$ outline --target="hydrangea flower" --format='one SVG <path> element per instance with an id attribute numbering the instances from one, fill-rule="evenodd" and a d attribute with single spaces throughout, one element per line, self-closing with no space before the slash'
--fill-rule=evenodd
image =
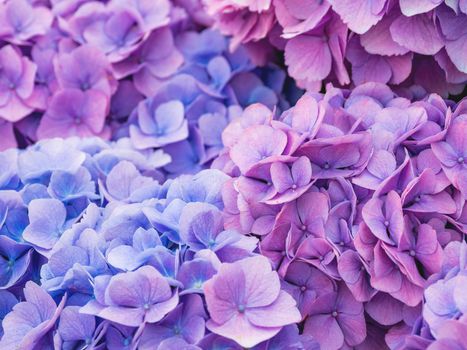
<path id="1" fill-rule="evenodd" d="M 34 109 L 31 105 L 34 89 L 34 78 L 37 68 L 35 64 L 25 56 L 22 56 L 19 50 L 10 45 L 6 45 L 0 49 L 0 60 L 2 68 L 0 75 L 1 79 L 0 112 L 0 117 L 7 121 L 14 122 L 20 120 L 32 112 Z"/>
<path id="2" fill-rule="evenodd" d="M 104 94 L 97 91 L 82 92 L 81 90 L 73 89 L 66 89 L 54 95 L 47 113 L 43 117 L 37 130 L 38 139 L 68 136 L 78 136 L 82 137 L 99 136 L 103 138 L 109 138 L 109 129 L 105 127 L 106 108 L 107 100 Z"/>
<path id="3" fill-rule="evenodd" d="M 42 288 L 30 280 L 24 289 L 25 301 L 19 303 L 14 306 L 12 312 L 5 316 L 2 323 L 4 334 L 0 342 L 1 346 L 7 348 L 30 348 L 39 347 L 46 348 L 54 346 L 51 331 L 65 304 L 66 298 L 63 298 L 59 305 L 57 306 L 51 296 L 46 293 Z"/>
<path id="4" fill-rule="evenodd" d="M 329 293 L 317 298 L 310 307 L 308 314 L 309 316 L 305 323 L 305 332 L 310 334 L 319 342 L 321 346 L 330 349 L 338 349 L 344 346 L 354 346 L 360 344 L 364 339 L 366 335 L 366 329 L 364 320 L 362 304 L 355 300 L 348 289 L 344 286 L 340 286 L 337 291 Z"/>
<path id="5" fill-rule="evenodd" d="M 39 35 L 43 35 L 49 30 L 53 20 L 53 17 L 50 10 L 43 6 L 34 6 L 24 0 L 17 0 L 3 3 L 0 9 L 0 37 L 4 40 L 8 41 L 13 44 L 22 45 L 29 44 L 29 40 Z"/>
<path id="6" fill-rule="evenodd" d="M 145 322 L 150 323 L 154 323 L 160 320 L 170 311 L 175 308 L 178 302 L 178 294 L 172 292 L 170 286 L 161 274 L 153 266 L 144 266 L 132 272 L 121 273 L 111 277 L 104 275 L 97 277 L 95 281 L 94 294 L 97 298 L 88 302 L 81 310 L 84 313 L 98 316 L 111 321 L 128 326 L 138 326 Z"/>
<path id="7" fill-rule="evenodd" d="M 218 274 L 209 281 L 205 283 L 204 288 L 208 310 L 211 318 L 207 323 L 207 328 L 216 333 L 234 340 L 242 346 L 251 347 L 277 334 L 283 326 L 299 321 L 301 317 L 295 306 L 295 302 L 289 294 L 280 290 L 279 276 L 273 272 L 267 259 L 263 257 L 251 257 L 232 264 L 221 264 Z"/>
<path id="8" fill-rule="evenodd" d="M 184 117 L 184 105 L 179 101 L 173 100 L 160 105 L 161 106 L 154 106 L 154 101 L 148 100 L 138 105 L 138 126 L 130 125 L 130 135 L 136 147 L 142 149 L 154 147 L 160 147 L 183 140 L 188 137 L 188 124 Z"/>

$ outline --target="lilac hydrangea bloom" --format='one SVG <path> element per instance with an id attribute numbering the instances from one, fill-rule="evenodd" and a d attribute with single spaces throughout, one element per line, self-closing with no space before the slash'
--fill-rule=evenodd
<path id="1" fill-rule="evenodd" d="M 33 111 L 31 104 L 33 98 L 34 84 L 34 78 L 37 66 L 26 57 L 22 56 L 19 50 L 10 45 L 6 45 L 0 49 L 0 60 L 2 68 L 1 75 L 0 113 L 0 117 L 8 121 L 15 122 L 22 119 Z"/>
<path id="2" fill-rule="evenodd" d="M 45 198 L 43 199 L 35 199 L 30 202 L 28 215 L 30 224 L 26 228 L 23 234 L 25 240 L 40 249 L 48 250 L 52 248 L 65 228 L 65 223 L 67 214 L 64 204 L 58 200 Z"/>
<path id="3" fill-rule="evenodd" d="M 28 2 L 24 0 L 19 0 L 3 3 L 0 9 L 0 20 L 1 24 L 0 31 L 0 37 L 4 40 L 8 41 L 14 44 L 22 45 L 27 44 L 29 40 L 36 36 L 45 34 L 49 30 L 52 23 L 53 17 L 49 9 L 43 6 L 33 6 Z"/>
<path id="4" fill-rule="evenodd" d="M 105 138 L 109 138 L 109 130 L 104 126 L 105 120 L 105 110 L 107 101 L 105 95 L 96 91 L 83 92 L 75 89 L 67 89 L 56 94 L 53 98 L 49 109 L 42 119 L 37 131 L 38 139 L 65 136 L 78 136 L 82 137 L 97 136 Z"/>
<path id="5" fill-rule="evenodd" d="M 47 348 L 53 346 L 53 341 L 50 332 L 59 316 L 64 306 L 66 298 L 63 298 L 58 307 L 50 296 L 41 288 L 33 282 L 29 281 L 26 285 L 24 292 L 26 300 L 14 306 L 12 312 L 5 317 L 2 323 L 4 331 L 4 335 L 0 341 L 1 346 L 7 348 L 31 348 L 38 347 Z"/>
<path id="6" fill-rule="evenodd" d="M 265 257 L 252 257 L 241 261 L 237 263 L 221 265 L 220 269 L 217 275 L 204 285 L 209 314 L 211 318 L 207 323 L 207 327 L 213 332 L 234 340 L 244 347 L 251 347 L 277 334 L 284 325 L 300 321 L 301 317 L 295 306 L 295 302 L 289 294 L 280 290 L 279 278 L 276 273 L 272 271 L 269 263 Z"/>
<path id="7" fill-rule="evenodd" d="M 132 272 L 121 273 L 111 277 L 103 275 L 96 278 L 94 292 L 96 299 L 89 302 L 81 309 L 81 312 L 92 315 L 95 315 L 114 322 L 128 326 L 137 326 L 144 322 L 153 323 L 158 321 L 164 317 L 168 312 L 175 308 L 178 302 L 178 294 L 172 292 L 170 286 L 160 273 L 154 268 L 150 266 L 144 266 Z"/>
<path id="8" fill-rule="evenodd" d="M 339 286 L 338 291 L 329 293 L 317 298 L 310 307 L 309 313 L 309 317 L 305 323 L 305 332 L 309 333 L 320 342 L 320 346 L 330 349 L 338 349 L 345 345 L 349 346 L 354 346 L 360 344 L 364 339 L 366 335 L 366 329 L 364 321 L 362 304 L 355 300 L 348 289 L 344 286 Z"/>
<path id="9" fill-rule="evenodd" d="M 161 147 L 168 144 L 183 140 L 188 137 L 188 126 L 187 122 L 184 118 L 184 107 L 182 103 L 178 101 L 170 101 L 155 107 L 153 101 L 148 100 L 138 105 L 138 126 L 130 125 L 130 135 L 136 147 L 142 149 L 154 147 Z"/>

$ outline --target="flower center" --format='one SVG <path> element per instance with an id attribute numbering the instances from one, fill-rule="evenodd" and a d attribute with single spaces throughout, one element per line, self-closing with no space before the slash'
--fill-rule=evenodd
<path id="1" fill-rule="evenodd" d="M 300 229 L 303 231 L 305 231 L 307 229 L 306 225 L 301 225 Z"/>
<path id="2" fill-rule="evenodd" d="M 237 308 L 240 313 L 244 313 L 245 311 L 245 306 L 243 304 L 239 304 Z"/>
<path id="3" fill-rule="evenodd" d="M 300 290 L 303 292 L 305 292 L 307 289 L 308 288 L 304 285 L 300 287 Z"/>
<path id="4" fill-rule="evenodd" d="M 90 83 L 87 81 L 85 81 L 81 83 L 80 86 L 80 87 L 82 91 L 86 91 L 86 90 L 90 89 Z"/>
<path id="5" fill-rule="evenodd" d="M 297 185 L 295 184 L 294 185 L 293 183 L 292 188 L 294 191 L 297 187 Z"/>
<path id="6" fill-rule="evenodd" d="M 464 156 L 463 158 L 462 156 L 457 159 L 457 160 L 459 164 L 465 163 L 464 162 Z"/>
<path id="7" fill-rule="evenodd" d="M 329 169 L 330 167 L 329 163 L 327 161 L 324 165 L 324 169 Z"/>
<path id="8" fill-rule="evenodd" d="M 143 306 L 143 307 L 145 310 L 149 310 L 150 306 L 148 303 L 145 303 Z"/>
<path id="9" fill-rule="evenodd" d="M 384 224 L 387 228 L 389 225 L 389 221 L 385 220 L 387 221 L 384 221 Z"/>
<path id="10" fill-rule="evenodd" d="M 332 314 L 333 317 L 337 317 L 338 316 L 338 312 L 337 311 L 333 311 Z"/>
<path id="11" fill-rule="evenodd" d="M 419 196 L 415 197 L 414 201 L 415 199 L 415 202 L 418 202 L 422 199 L 420 198 L 422 197 Z"/>
<path id="12" fill-rule="evenodd" d="M 417 254 L 416 253 L 414 250 L 410 250 L 409 254 L 411 254 L 409 255 L 413 257 Z"/>

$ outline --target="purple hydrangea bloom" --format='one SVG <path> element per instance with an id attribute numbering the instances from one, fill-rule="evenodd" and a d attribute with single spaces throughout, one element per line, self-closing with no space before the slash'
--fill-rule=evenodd
<path id="1" fill-rule="evenodd" d="M 59 92 L 53 96 L 49 109 L 41 120 L 37 133 L 39 139 L 66 136 L 78 136 L 82 137 L 99 136 L 105 138 L 109 138 L 109 129 L 105 127 L 105 123 L 107 99 L 105 95 L 95 90 L 85 92 L 75 89 L 66 89 Z"/>
<path id="2" fill-rule="evenodd" d="M 4 40 L 11 42 L 9 43 L 20 45 L 29 44 L 29 40 L 39 35 L 43 35 L 49 30 L 52 23 L 53 17 L 49 9 L 42 6 L 34 6 L 25 0 L 17 0 L 14 1 L 3 3 L 0 9 L 0 37 Z"/>
<path id="3" fill-rule="evenodd" d="M 16 294 L 5 301 L 5 334 L 1 340 L 23 344 L 32 340 L 41 346 L 71 347 L 86 346 L 97 348 L 151 348 L 156 344 L 169 349 L 174 346 L 199 349 L 215 335 L 208 330 L 223 326 L 214 323 L 215 309 L 205 308 L 209 284 L 223 276 L 225 267 L 232 266 L 242 269 L 243 282 L 252 298 L 245 301 L 250 324 L 260 335 L 246 341 L 257 343 L 260 349 L 274 349 L 289 341 L 297 347 L 307 344 L 317 345 L 311 337 L 298 335 L 295 326 L 281 332 L 282 326 L 301 321 L 301 316 L 292 297 L 282 290 L 278 276 L 266 258 L 255 255 L 258 238 L 224 229 L 222 188 L 230 177 L 218 170 L 205 170 L 196 175 L 167 180 L 154 169 L 168 163 L 162 151 L 136 151 L 127 138 L 115 143 L 108 143 L 98 139 L 43 140 L 24 151 L 8 151 L 0 154 L 9 171 L 2 172 L 0 200 L 0 229 L 5 259 L 4 286 Z M 34 303 L 28 295 L 31 280 L 40 281 L 41 287 L 34 284 L 35 295 L 44 295 L 46 307 L 53 298 L 62 301 L 54 316 L 36 320 L 30 328 L 41 327 L 41 333 L 12 333 L 7 320 L 13 319 L 19 304 L 10 311 L 25 284 L 26 303 Z M 285 316 L 271 324 L 269 315 L 293 307 L 294 315 Z M 257 285 L 256 274 L 248 275 L 250 262 L 257 259 L 262 283 Z M 253 301 L 255 297 L 268 296 L 268 301 Z M 211 327 L 205 324 L 209 311 L 211 319 Z M 273 294 L 267 289 L 272 282 Z"/>
<path id="4" fill-rule="evenodd" d="M 99 48 L 107 57 L 110 62 L 118 62 L 124 59 L 134 52 L 147 34 L 138 14 L 132 9 L 110 4 L 107 6 L 98 2 L 89 2 L 82 5 L 73 15 L 68 21 L 69 31 L 73 38 L 77 41 L 82 43 L 86 43 Z M 162 26 L 166 20 L 163 18 L 160 24 Z"/>
<path id="5" fill-rule="evenodd" d="M 284 325 L 300 321 L 301 317 L 295 306 L 295 302 L 289 294 L 280 290 L 279 276 L 273 270 L 265 257 L 251 257 L 232 264 L 222 264 L 217 275 L 204 285 L 204 290 L 209 313 L 211 318 L 207 323 L 207 328 L 213 332 L 234 340 L 244 347 L 251 347 L 277 334 Z"/>
<path id="6" fill-rule="evenodd" d="M 178 302 L 178 294 L 172 291 L 168 283 L 158 271 L 154 267 L 148 266 L 144 266 L 132 272 L 121 273 L 113 276 L 99 275 L 95 280 L 94 294 L 97 299 L 89 301 L 80 311 L 87 314 L 94 315 L 128 326 L 139 326 L 142 322 L 153 323 L 159 321 L 170 311 L 175 308 Z"/>
<path id="7" fill-rule="evenodd" d="M 0 342 L 1 346 L 7 348 L 48 348 L 53 346 L 52 332 L 50 332 L 63 309 L 66 299 L 64 297 L 57 308 L 57 306 L 51 296 L 46 293 L 47 292 L 30 280 L 26 285 L 24 292 L 25 297 L 25 301 L 19 303 L 14 306 L 12 312 L 5 317 L 2 323 L 4 334 Z"/>
<path id="8" fill-rule="evenodd" d="M 187 122 L 184 118 L 184 107 L 182 103 L 178 101 L 170 101 L 158 106 L 154 106 L 154 101 L 147 100 L 138 104 L 138 125 L 130 125 L 130 135 L 136 147 L 142 149 L 154 147 L 160 147 L 183 140 L 188 137 L 188 126 Z"/>
<path id="9" fill-rule="evenodd" d="M 30 201 L 28 214 L 30 223 L 26 228 L 23 234 L 24 239 L 28 242 L 36 246 L 39 250 L 44 251 L 51 250 L 65 228 L 66 216 L 67 216 L 66 209 L 63 203 L 55 199 L 41 198 Z"/>
<path id="10" fill-rule="evenodd" d="M 26 57 L 21 55 L 20 51 L 10 45 L 6 45 L 0 49 L 0 60 L 2 68 L 0 75 L 1 82 L 0 107 L 0 117 L 7 121 L 15 122 L 22 119 L 33 111 L 31 104 L 33 98 L 34 86 L 34 78 L 37 66 Z"/>
<path id="11" fill-rule="evenodd" d="M 54 68 L 58 83 L 60 87 L 65 89 L 69 88 L 82 90 L 84 92 L 91 90 L 96 90 L 101 92 L 107 96 L 111 95 L 113 91 L 112 80 L 109 79 L 109 75 L 110 65 L 101 51 L 93 46 L 87 45 L 82 45 L 68 52 L 60 53 L 54 63 Z"/>
<path id="12" fill-rule="evenodd" d="M 338 349 L 344 346 L 354 346 L 360 344 L 364 339 L 366 335 L 366 328 L 364 320 L 363 309 L 362 304 L 356 301 L 348 289 L 344 286 L 340 285 L 337 291 L 322 295 L 315 300 L 308 311 L 309 316 L 305 323 L 305 332 L 310 334 L 319 342 L 322 347 L 330 349 Z"/>

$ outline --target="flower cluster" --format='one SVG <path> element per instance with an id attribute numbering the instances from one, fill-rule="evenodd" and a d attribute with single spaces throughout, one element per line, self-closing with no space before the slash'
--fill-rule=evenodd
<path id="1" fill-rule="evenodd" d="M 136 151 L 126 138 L 113 145 L 96 139 L 53 139 L 41 142 L 23 151 L 11 150 L 0 153 L 2 169 L 0 187 L 0 246 L 2 259 L 0 305 L 2 323 L 0 345 L 2 349 L 60 348 L 129 349 L 216 349 L 223 344 L 231 348 L 273 349 L 278 344 L 293 344 L 297 350 L 316 342 L 310 337 L 299 335 L 297 323 L 302 319 L 294 298 L 281 287 L 280 279 L 266 257 L 256 254 L 258 239 L 224 228 L 221 189 L 229 177 L 218 170 L 204 170 L 193 176 L 187 175 L 159 183 L 160 174 L 156 169 L 166 165 L 169 158 L 160 151 Z"/>
<path id="2" fill-rule="evenodd" d="M 258 236 L 261 254 L 269 258 L 282 279 L 283 288 L 295 298 L 301 314 L 304 335 L 310 335 L 325 349 L 338 349 L 357 346 L 369 348 L 398 348 L 406 336 L 415 334 L 428 344 L 450 330 L 441 330 L 444 319 L 459 319 L 466 305 L 464 270 L 465 252 L 457 260 L 452 257 L 463 241 L 467 226 L 467 99 L 455 104 L 434 94 L 416 103 L 396 95 L 385 84 L 367 83 L 349 91 L 328 86 L 325 94 L 306 93 L 294 107 L 278 115 L 259 103 L 246 108 L 243 115 L 228 126 L 222 136 L 226 148 L 212 165 L 232 176 L 223 189 L 225 228 Z M 429 330 L 423 333 L 420 324 L 424 299 L 423 315 Z M 446 272 L 448 266 L 459 266 L 455 272 Z M 442 279 L 433 285 L 434 276 Z"/>
<path id="3" fill-rule="evenodd" d="M 1 135 L 0 150 L 18 146 L 23 147 L 41 139 L 57 137 L 86 137 L 97 136 L 103 139 L 117 138 L 130 135 L 121 131 L 133 111 L 131 138 L 136 148 L 162 147 L 185 141 L 169 148 L 172 154 L 191 148 L 198 167 L 214 156 L 222 126 L 237 114 L 237 110 L 253 102 L 260 102 L 271 106 L 285 102 L 282 92 L 286 76 L 282 70 L 271 64 L 257 72 L 252 61 L 266 63 L 263 54 L 242 46 L 231 52 L 227 50 L 228 40 L 212 29 L 204 29 L 210 22 L 198 1 L 141 0 L 73 1 L 29 2 L 25 0 L 7 0 L 0 4 L 0 129 Z M 156 117 L 156 108 L 168 102 L 158 113 L 168 116 Z M 213 128 L 212 134 L 206 135 L 205 128 Z M 159 141 L 153 140 L 157 136 L 168 136 Z"/>
<path id="4" fill-rule="evenodd" d="M 274 66 L 255 72 L 251 71 L 254 67 L 245 48 L 241 47 L 233 53 L 228 52 L 228 42 L 218 32 L 207 29 L 200 33 L 188 31 L 178 35 L 176 42 L 184 54 L 185 62 L 175 75 L 161 86 L 148 82 L 148 72 L 142 72 L 142 89 L 149 97 L 139 102 L 126 123 L 120 127 L 116 134 L 128 136 L 137 149 L 160 148 L 172 156 L 172 163 L 163 169 L 170 174 L 194 173 L 206 167 L 222 148 L 221 133 L 228 123 L 240 115 L 243 108 L 253 103 L 262 103 L 271 108 L 277 105 L 279 109 L 289 108 L 288 102 L 282 92 L 285 82 L 285 72 Z"/>
<path id="5" fill-rule="evenodd" d="M 467 7 L 463 1 L 423 0 L 302 0 L 265 0 L 261 1 L 203 0 L 208 13 L 214 17 L 216 26 L 223 33 L 233 37 L 231 44 L 233 48 L 242 43 L 264 47 L 272 46 L 284 52 L 285 60 L 289 73 L 301 86 L 319 91 L 323 80 L 337 82 L 341 85 L 377 82 L 396 85 L 400 89 L 412 88 L 411 94 L 419 94 L 426 91 L 444 95 L 461 93 L 467 81 L 467 61 L 465 57 L 465 48 L 467 37 Z"/>
<path id="6" fill-rule="evenodd" d="M 0 349 L 187 350 L 327 350 L 357 349 L 426 350 L 467 349 L 467 97 L 467 0 L 0 0 Z"/>
<path id="7" fill-rule="evenodd" d="M 162 174 L 158 169 L 170 162 L 170 157 L 160 151 L 137 151 L 131 145 L 128 139 L 122 139 L 112 145 L 96 138 L 88 139 L 71 138 L 66 140 L 58 139 L 45 140 L 34 145 L 23 151 L 12 149 L 0 153 L 1 164 L 0 191 L 0 233 L 2 257 L 1 284 L 2 289 L 23 287 L 25 280 L 36 280 L 41 266 L 44 262 L 41 257 L 50 258 L 55 245 L 63 238 L 62 234 L 84 215 L 90 217 L 88 206 L 96 209 L 107 202 L 116 201 L 127 203 L 137 202 L 154 196 L 163 190 Z"/>

